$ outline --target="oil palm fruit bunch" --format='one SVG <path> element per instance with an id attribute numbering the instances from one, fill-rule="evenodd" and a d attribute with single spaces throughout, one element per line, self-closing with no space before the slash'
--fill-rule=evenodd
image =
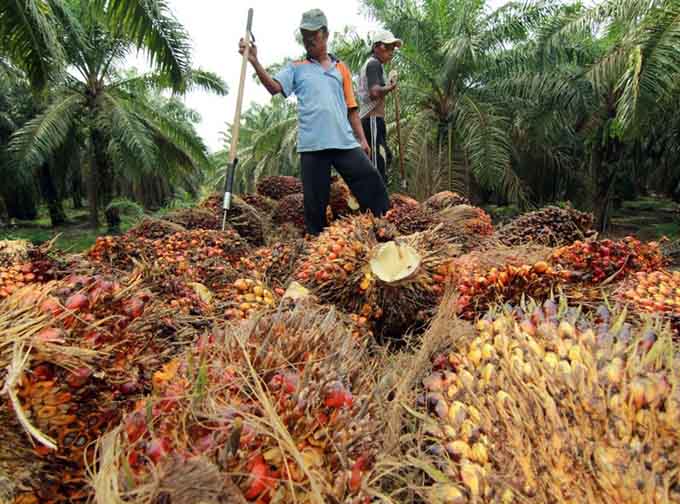
<path id="1" fill-rule="evenodd" d="M 394 193 L 390 195 L 390 208 L 394 209 L 395 208 L 406 206 L 412 207 L 416 206 L 420 206 L 420 203 L 415 199 L 409 196 L 402 194 L 398 193 Z"/>
<path id="2" fill-rule="evenodd" d="M 371 379 L 367 368 L 365 346 L 351 335 L 350 322 L 335 309 L 304 303 L 239 325 L 231 325 L 199 340 L 195 347 L 154 375 L 154 393 L 126 417 L 112 453 L 119 461 L 116 467 L 126 467 L 132 477 L 124 478 L 123 472 L 99 476 L 111 478 L 107 482 L 124 496 L 148 492 L 150 502 L 162 491 L 154 477 L 155 471 L 165 472 L 176 459 L 188 464 L 200 457 L 206 459 L 226 477 L 230 474 L 242 500 L 250 502 L 279 502 L 310 501 L 365 502 L 364 485 L 376 450 L 374 410 L 371 402 Z"/>
<path id="3" fill-rule="evenodd" d="M 301 240 L 284 243 L 280 243 L 273 246 L 271 250 L 271 260 L 265 269 L 264 274 L 264 281 L 274 289 L 281 289 L 285 290 L 294 274 L 295 266 L 298 259 L 305 249 L 305 242 Z"/>
<path id="4" fill-rule="evenodd" d="M 127 234 L 134 237 L 142 237 L 151 240 L 161 239 L 169 235 L 186 230 L 187 228 L 175 222 L 171 222 L 167 220 L 150 218 L 144 218 L 140 223 L 128 231 Z"/>
<path id="5" fill-rule="evenodd" d="M 232 195 L 230 211 L 227 214 L 227 224 L 232 228 L 249 243 L 254 246 L 260 246 L 264 244 L 265 224 L 266 216 L 255 208 L 247 203 L 240 196 Z M 200 208 L 210 211 L 218 221 L 217 227 L 210 229 L 221 229 L 221 225 L 223 216 L 223 199 L 221 195 L 217 194 L 213 194 L 207 198 L 200 204 Z"/>
<path id="6" fill-rule="evenodd" d="M 628 273 L 643 271 L 654 271 L 664 266 L 664 258 L 657 242 L 644 243 L 630 236 L 620 240 L 578 241 L 569 246 L 557 249 L 552 255 L 551 262 L 556 265 L 581 273 L 581 280 L 597 284 L 609 279 L 622 280 Z"/>
<path id="7" fill-rule="evenodd" d="M 27 240 L 0 240 L 0 267 L 7 267 L 19 263 L 24 263 L 29 261 L 29 253 L 33 247 Z"/>
<path id="8" fill-rule="evenodd" d="M 509 263 L 499 267 L 493 267 L 481 274 L 472 273 L 461 277 L 457 285 L 457 289 L 460 295 L 456 302 L 456 311 L 463 319 L 474 319 L 484 313 L 494 302 L 511 303 L 518 303 L 525 295 L 537 299 L 547 299 L 558 284 L 570 281 L 573 277 L 572 272 L 556 269 L 545 261 L 539 261 L 533 264 L 525 264 L 518 266 Z"/>
<path id="9" fill-rule="evenodd" d="M 638 272 L 622 285 L 618 292 L 618 297 L 621 301 L 632 304 L 636 309 L 647 312 L 655 312 L 674 315 L 680 315 L 680 272 L 676 271 L 672 272 L 661 270 L 650 272 Z"/>
<path id="10" fill-rule="evenodd" d="M 430 310 L 436 305 L 444 290 L 448 263 L 458 250 L 432 232 L 419 233 L 391 241 L 380 243 L 375 233 L 381 228 L 380 222 L 367 215 L 343 219 L 333 224 L 314 241 L 309 243 L 306 253 L 302 256 L 296 269 L 296 280 L 308 288 L 324 302 L 334 304 L 349 313 L 354 313 L 373 321 L 380 321 L 381 332 L 395 333 L 425 319 Z"/>
<path id="11" fill-rule="evenodd" d="M 93 462 L 93 444 L 100 435 L 119 421 L 121 412 L 132 396 L 144 389 L 131 365 L 135 355 L 141 362 L 144 349 L 152 350 L 148 334 L 128 330 L 131 324 L 142 317 L 151 298 L 149 293 L 140 289 L 138 278 L 122 283 L 110 278 L 73 275 L 60 281 L 43 286 L 24 288 L 3 303 L 0 309 L 0 361 L 3 370 L 0 376 L 10 397 L 9 406 L 19 423 L 36 439 L 34 455 L 40 459 L 43 472 L 32 476 L 30 482 L 31 490 L 38 502 L 82 502 L 88 497 L 85 482 L 86 465 Z"/>
<path id="12" fill-rule="evenodd" d="M 553 247 L 558 246 L 568 245 L 578 240 L 583 240 L 593 235 L 593 215 L 581 212 L 572 208 L 562 208 L 554 206 L 549 206 L 540 210 L 523 214 L 504 225 L 498 230 L 497 236 L 505 245 L 521 245 L 529 242 Z"/>
<path id="13" fill-rule="evenodd" d="M 262 281 L 249 278 L 237 278 L 229 288 L 215 293 L 224 301 L 219 304 L 219 311 L 224 314 L 226 320 L 243 320 L 252 316 L 256 313 L 275 307 L 278 302 L 276 294 L 266 285 Z"/>
<path id="14" fill-rule="evenodd" d="M 302 193 L 303 189 L 301 180 L 295 177 L 289 176 L 270 176 L 262 178 L 258 182 L 256 188 L 257 193 L 273 200 L 278 201 L 290 195 Z"/>
<path id="15" fill-rule="evenodd" d="M 257 193 L 250 194 L 245 194 L 241 195 L 243 201 L 265 215 L 271 215 L 276 207 L 276 201 L 272 199 Z"/>
<path id="16" fill-rule="evenodd" d="M 0 241 L 0 300 L 7 297 L 13 292 L 27 285 L 43 283 L 60 276 L 61 265 L 58 258 L 54 258 L 48 253 L 50 244 L 44 246 L 36 247 L 22 240 Z"/>
<path id="17" fill-rule="evenodd" d="M 335 176 L 333 176 L 331 182 L 329 202 L 332 218 L 331 220 L 341 218 L 355 212 L 359 211 L 360 207 L 358 202 L 351 192 L 349 188 L 342 178 Z"/>
<path id="18" fill-rule="evenodd" d="M 434 359 L 433 372 L 425 378 L 418 404 L 428 411 L 436 424 L 426 428 L 430 442 L 423 449 L 448 479 L 435 482 L 430 493 L 452 497 L 440 502 L 587 502 L 656 503 L 677 502 L 680 498 L 679 460 L 677 456 L 680 442 L 680 378 L 677 353 L 673 352 L 670 332 L 652 319 L 637 328 L 626 322 L 625 313 L 615 314 L 602 307 L 593 318 L 585 318 L 578 309 L 547 301 L 541 306 L 531 302 L 522 307 L 495 309 L 477 323 L 475 334 L 451 334 L 452 349 Z"/>
<path id="19" fill-rule="evenodd" d="M 424 202 L 424 206 L 429 209 L 436 212 L 443 210 L 450 207 L 454 207 L 460 205 L 471 205 L 470 200 L 466 197 L 455 192 L 449 191 L 442 191 L 431 196 Z"/>
<path id="20" fill-rule="evenodd" d="M 179 225 L 188 230 L 205 229 L 216 230 L 221 228 L 221 215 L 208 208 L 186 208 L 173 211 L 164 216 L 165 220 Z"/>
<path id="21" fill-rule="evenodd" d="M 385 220 L 395 225 L 400 233 L 406 235 L 427 230 L 436 224 L 436 219 L 434 213 L 420 205 L 413 205 L 406 204 L 394 206 L 385 214 Z"/>
<path id="22" fill-rule="evenodd" d="M 452 207 L 448 207 L 434 213 L 434 221 L 439 224 L 439 232 L 459 243 L 467 250 L 472 250 L 489 240 L 493 232 L 493 225 L 490 216 L 483 210 L 477 207 L 466 205 L 459 205 Z"/>
<path id="23" fill-rule="evenodd" d="M 98 236 L 92 248 L 87 252 L 87 257 L 101 268 L 101 266 L 105 265 L 114 269 L 123 270 L 129 270 L 133 268 L 135 261 L 145 261 L 153 259 L 156 255 L 155 248 L 155 240 L 141 236 L 137 236 L 125 234 L 121 236 Z"/>
<path id="24" fill-rule="evenodd" d="M 300 193 L 296 193 L 284 197 L 280 200 L 272 216 L 272 220 L 274 224 L 280 224 L 291 223 L 301 230 L 305 230 L 304 211 L 304 196 Z"/>

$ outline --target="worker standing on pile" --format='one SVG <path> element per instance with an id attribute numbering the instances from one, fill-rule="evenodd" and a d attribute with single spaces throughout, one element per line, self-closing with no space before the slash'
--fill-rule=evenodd
<path id="1" fill-rule="evenodd" d="M 402 47 L 402 40 L 397 38 L 390 31 L 382 30 L 373 35 L 371 54 L 360 71 L 358 92 L 360 104 L 360 115 L 364 132 L 369 141 L 372 162 L 381 175 L 387 185 L 387 173 L 392 157 L 387 144 L 387 136 L 385 120 L 385 97 L 397 88 L 397 73 L 394 69 L 390 74 L 388 83 L 385 82 L 384 65 L 390 62 L 393 58 L 395 49 Z"/>
<path id="2" fill-rule="evenodd" d="M 272 77 L 259 62 L 256 46 L 252 45 L 249 51 L 249 59 L 261 82 L 272 95 L 282 93 L 286 98 L 295 93 L 298 101 L 298 140 L 297 149 L 301 157 L 301 168 L 304 197 L 305 228 L 310 235 L 318 235 L 326 225 L 326 208 L 329 202 L 331 178 L 331 165 L 341 175 L 358 201 L 362 211 L 369 209 L 376 216 L 381 216 L 389 209 L 389 201 L 385 184 L 369 159 L 370 151 L 360 120 L 357 103 L 353 93 L 351 75 L 347 66 L 326 51 L 329 35 L 327 17 L 318 8 L 303 13 L 300 27 L 303 43 L 308 55 L 304 60 L 291 63 Z M 239 49 L 242 55 L 246 45 L 242 38 Z"/>

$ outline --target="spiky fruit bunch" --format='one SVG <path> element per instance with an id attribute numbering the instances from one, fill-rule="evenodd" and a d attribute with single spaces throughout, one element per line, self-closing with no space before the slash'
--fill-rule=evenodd
<path id="1" fill-rule="evenodd" d="M 385 220 L 395 225 L 399 232 L 406 235 L 427 230 L 435 224 L 435 218 L 433 213 L 419 205 L 398 205 L 389 210 L 385 216 Z"/>
<path id="2" fill-rule="evenodd" d="M 284 243 L 280 243 L 274 246 L 271 251 L 271 261 L 265 270 L 264 277 L 266 283 L 275 289 L 285 289 L 293 276 L 296 262 L 305 249 L 305 243 L 302 239 L 294 242 Z"/>
<path id="3" fill-rule="evenodd" d="M 212 209 L 202 208 L 187 208 L 173 211 L 164 216 L 165 220 L 179 225 L 188 230 L 204 229 L 209 230 L 214 230 L 221 229 L 221 213 L 219 214 Z M 156 238 L 158 237 L 148 236 L 150 238 Z"/>
<path id="4" fill-rule="evenodd" d="M 680 272 L 676 271 L 672 272 L 661 270 L 650 272 L 638 272 L 619 289 L 618 296 L 621 301 L 633 304 L 638 310 L 675 315 L 680 315 Z"/>
<path id="5" fill-rule="evenodd" d="M 186 230 L 184 226 L 168 220 L 149 218 L 144 218 L 140 223 L 128 231 L 127 234 L 131 236 L 140 238 L 141 237 L 151 240 L 161 239 L 169 235 Z"/>
<path id="6" fill-rule="evenodd" d="M 290 310 L 285 310 L 227 331 L 202 338 L 197 345 L 154 377 L 155 394 L 126 417 L 116 448 L 117 467 L 128 467 L 134 477 L 123 480 L 121 474 L 100 474 L 117 488 L 118 482 L 127 481 L 128 489 L 154 488 L 155 470 L 167 473 L 167 466 L 177 459 L 189 461 L 202 457 L 219 469 L 224 479 L 229 474 L 241 494 L 238 500 L 265 502 L 277 499 L 281 502 L 292 502 L 313 495 L 324 501 L 348 502 L 363 494 L 363 482 L 375 451 L 373 409 L 370 404 L 370 378 L 365 365 L 366 351 L 352 336 L 347 321 L 332 309 L 304 304 Z M 212 498 L 226 497 L 218 492 Z"/>
<path id="7" fill-rule="evenodd" d="M 573 278 L 572 273 L 554 268 L 544 261 L 539 261 L 532 265 L 526 264 L 519 266 L 508 264 L 498 267 L 494 267 L 481 274 L 468 274 L 461 277 L 457 285 L 457 289 L 460 294 L 456 303 L 456 311 L 462 318 L 473 319 L 485 312 L 490 305 L 497 301 L 501 302 L 518 303 L 525 295 L 537 299 L 545 299 L 550 296 L 556 285 L 569 281 Z"/>
<path id="8" fill-rule="evenodd" d="M 0 300 L 7 297 L 15 291 L 27 285 L 42 283 L 56 277 L 55 265 L 49 259 L 45 259 L 0 267 Z"/>
<path id="9" fill-rule="evenodd" d="M 422 381 L 425 389 L 418 402 L 431 413 L 438 425 L 428 428 L 429 437 L 437 440 L 427 448 L 434 463 L 450 481 L 437 480 L 430 492 L 458 492 L 457 502 L 553 502 L 559 500 L 581 502 L 663 503 L 680 499 L 679 461 L 676 455 L 680 445 L 680 407 L 678 357 L 671 350 L 670 334 L 651 327 L 635 330 L 620 317 L 611 317 L 606 308 L 595 322 L 579 315 L 580 311 L 548 302 L 542 307 L 529 307 L 491 316 L 477 323 L 477 335 L 451 334 L 452 351 L 435 359 L 434 372 Z"/>
<path id="10" fill-rule="evenodd" d="M 304 192 L 301 180 L 295 177 L 289 176 L 269 176 L 263 178 L 258 181 L 256 188 L 257 193 L 277 201 L 291 195 Z"/>
<path id="11" fill-rule="evenodd" d="M 432 233 L 421 233 L 380 244 L 376 236 L 377 222 L 369 216 L 344 219 L 333 224 L 315 241 L 310 243 L 306 254 L 301 257 L 297 272 L 296 279 L 308 288 L 324 302 L 335 304 L 344 310 L 379 322 L 382 333 L 392 335 L 424 319 L 426 315 L 437 303 L 442 293 L 446 279 L 447 265 L 455 251 Z"/>
<path id="12" fill-rule="evenodd" d="M 172 234 L 159 240 L 151 240 L 124 235 L 120 237 L 99 237 L 89 253 L 89 257 L 98 262 L 108 263 L 122 269 L 130 269 L 134 263 L 133 258 L 150 263 L 172 275 L 181 275 L 198 281 L 207 269 L 213 268 L 214 259 L 235 266 L 248 250 L 248 246 L 234 230 L 221 231 L 211 230 L 191 230 Z"/>
<path id="13" fill-rule="evenodd" d="M 608 279 L 622 279 L 631 272 L 648 271 L 654 271 L 664 266 L 664 259 L 657 242 L 644 243 L 632 237 L 627 237 L 622 240 L 611 240 L 576 242 L 572 245 L 560 248 L 553 253 L 551 262 L 564 268 L 580 272 L 583 280 L 598 284 Z"/>
<path id="14" fill-rule="evenodd" d="M 300 230 L 305 230 L 304 209 L 304 195 L 299 193 L 297 194 L 293 194 L 283 197 L 280 201 L 272 216 L 272 221 L 276 224 L 292 223 Z"/>
<path id="15" fill-rule="evenodd" d="M 245 194 L 241 196 L 244 202 L 251 206 L 260 212 L 266 215 L 271 215 L 277 205 L 276 201 L 272 199 L 257 193 L 251 194 Z"/>
<path id="16" fill-rule="evenodd" d="M 247 203 L 240 196 L 232 195 L 230 209 L 227 213 L 227 224 L 252 245 L 256 246 L 260 246 L 264 244 L 265 225 L 266 216 L 255 208 Z M 221 229 L 224 212 L 223 207 L 223 198 L 218 194 L 213 194 L 204 200 L 201 204 L 201 208 L 208 210 L 218 219 L 218 225 L 215 229 Z"/>
<path id="17" fill-rule="evenodd" d="M 227 300 L 225 303 L 221 303 L 219 309 L 228 320 L 243 320 L 250 317 L 258 312 L 273 308 L 277 303 L 276 294 L 261 281 L 248 278 L 238 278 L 230 287 L 226 296 L 224 291 L 220 293 L 221 297 Z"/>
<path id="18" fill-rule="evenodd" d="M 466 247 L 466 248 L 471 249 L 482 242 L 493 234 L 493 225 L 490 217 L 483 209 L 467 205 L 459 205 L 454 207 L 449 207 L 439 211 L 434 214 L 434 218 L 435 222 L 441 224 L 440 232 Z"/>
<path id="19" fill-rule="evenodd" d="M 349 188 L 342 178 L 337 177 L 333 177 L 331 185 L 329 204 L 331 209 L 332 219 L 341 218 L 359 210 L 359 204 L 352 194 Z"/>
<path id="20" fill-rule="evenodd" d="M 470 200 L 466 197 L 455 192 L 449 191 L 442 191 L 431 196 L 424 202 L 424 206 L 429 209 L 436 212 L 451 207 L 462 205 L 471 205 Z"/>
<path id="21" fill-rule="evenodd" d="M 559 246 L 568 245 L 578 240 L 582 240 L 593 235 L 593 215 L 581 212 L 571 208 L 562 209 L 553 205 L 540 210 L 524 214 L 512 220 L 500 228 L 498 232 L 498 237 L 505 245 L 522 245 L 530 242 L 547 246 Z"/>
<path id="22" fill-rule="evenodd" d="M 406 206 L 409 207 L 416 207 L 420 206 L 420 203 L 412 197 L 398 193 L 390 194 L 390 208 L 394 209 Z"/>

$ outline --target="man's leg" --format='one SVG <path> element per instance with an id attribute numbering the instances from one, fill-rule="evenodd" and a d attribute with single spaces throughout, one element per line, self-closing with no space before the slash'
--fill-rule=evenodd
<path id="1" fill-rule="evenodd" d="M 381 119 L 374 116 L 369 116 L 362 119 L 362 126 L 366 137 L 369 143 L 371 150 L 370 160 L 373 165 L 378 171 L 382 177 L 385 183 L 387 185 L 385 156 L 382 154 L 381 149 L 380 124 Z M 386 136 L 384 133 L 382 137 L 383 138 L 382 142 L 384 145 Z M 386 144 L 383 148 L 386 152 Z M 382 121 L 383 126 L 384 128 L 384 121 Z"/>
<path id="2" fill-rule="evenodd" d="M 376 141 L 378 148 L 378 169 L 381 174 L 382 175 L 386 185 L 389 185 L 389 176 L 390 170 L 389 170 L 392 158 L 392 154 L 387 143 L 387 135 L 386 124 L 384 118 L 377 118 L 377 136 Z"/>
<path id="3" fill-rule="evenodd" d="M 330 188 L 330 172 L 331 158 L 327 151 L 318 151 L 314 152 L 307 152 L 301 153 L 301 169 L 304 197 L 304 210 L 305 222 L 307 233 L 314 235 L 320 234 L 327 225 L 326 218 L 326 208 L 329 202 Z"/>
<path id="4" fill-rule="evenodd" d="M 362 211 L 369 209 L 375 216 L 379 217 L 385 214 L 389 208 L 389 200 L 385 184 L 381 176 L 364 152 L 359 148 L 348 150 L 333 150 L 332 164 L 345 181 L 360 205 Z"/>

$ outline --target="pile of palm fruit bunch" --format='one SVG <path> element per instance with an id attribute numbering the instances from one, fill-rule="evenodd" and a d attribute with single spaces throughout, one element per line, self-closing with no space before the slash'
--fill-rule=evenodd
<path id="1" fill-rule="evenodd" d="M 519 307 L 497 307 L 476 323 L 476 332 L 447 333 L 453 325 L 444 318 L 434 328 L 450 345 L 432 360 L 431 372 L 424 377 L 417 401 L 421 430 L 417 464 L 405 456 L 404 463 L 423 472 L 420 490 L 422 501 L 451 503 L 576 502 L 664 503 L 680 501 L 680 364 L 667 327 L 652 319 L 636 327 L 626 322 L 625 313 L 611 313 L 603 306 L 594 317 L 585 318 L 577 307 L 569 307 L 563 299 L 556 304 L 550 300 L 540 305 L 531 302 Z"/>
<path id="2" fill-rule="evenodd" d="M 380 223 L 368 215 L 346 218 L 335 222 L 315 240 L 310 242 L 305 253 L 300 257 L 296 271 L 295 279 L 315 294 L 322 302 L 334 304 L 348 313 L 354 313 L 376 324 L 378 332 L 387 335 L 400 334 L 420 322 L 426 321 L 443 294 L 450 260 L 458 253 L 458 249 L 432 231 L 427 231 L 397 238 L 382 243 L 378 236 Z"/>
<path id="3" fill-rule="evenodd" d="M 462 245 L 466 251 L 483 248 L 485 243 L 489 243 L 489 246 L 496 246 L 496 243 L 491 238 L 494 232 L 494 230 L 491 218 L 483 209 L 476 207 L 462 204 L 437 211 L 434 215 L 434 221 L 440 224 L 439 232 L 449 237 Z"/>
<path id="4" fill-rule="evenodd" d="M 551 263 L 581 274 L 581 280 L 596 284 L 617 279 L 621 279 L 633 272 L 650 272 L 663 267 L 665 260 L 657 242 L 644 243 L 632 237 L 628 236 L 621 240 L 577 241 L 570 245 L 558 249 L 552 254 Z"/>
<path id="5" fill-rule="evenodd" d="M 399 232 L 406 235 L 427 230 L 435 225 L 436 219 L 433 211 L 425 208 L 419 204 L 413 205 L 407 203 L 402 205 L 401 200 L 396 200 L 401 202 L 392 206 L 385 216 L 385 220 L 395 225 Z"/>
<path id="6" fill-rule="evenodd" d="M 433 195 L 426 200 L 423 204 L 425 207 L 433 211 L 440 211 L 452 207 L 460 205 L 471 205 L 470 200 L 464 196 L 452 191 L 443 191 Z"/>
<path id="7" fill-rule="evenodd" d="M 366 341 L 352 337 L 352 321 L 331 308 L 302 302 L 238 326 L 227 325 L 224 330 L 211 333 L 155 374 L 153 394 L 142 400 L 103 443 L 99 470 L 93 479 L 94 488 L 118 502 L 257 502 L 369 502 L 365 489 L 367 474 L 377 451 L 375 412 L 370 400 L 374 380 L 367 363 Z M 197 465 L 203 467 L 203 477 L 213 475 L 198 486 L 179 488 L 176 482 L 188 469 Z"/>
<path id="8" fill-rule="evenodd" d="M 276 207 L 276 201 L 272 199 L 257 193 L 252 194 L 245 194 L 241 196 L 244 202 L 266 215 L 271 215 Z"/>
<path id="9" fill-rule="evenodd" d="M 264 177 L 259 180 L 256 187 L 256 192 L 261 195 L 269 198 L 273 200 L 278 201 L 288 196 L 295 194 L 300 194 L 303 192 L 303 188 L 301 180 L 295 177 L 289 176 L 267 176 L 269 177 Z"/>
<path id="10" fill-rule="evenodd" d="M 564 208 L 549 206 L 540 210 L 523 214 L 504 225 L 498 230 L 497 235 L 501 242 L 507 245 L 518 245 L 533 243 L 554 247 L 568 245 L 578 240 L 584 240 L 591 237 L 595 234 L 593 227 L 594 218 L 593 214 L 581 212 L 570 207 Z"/>
<path id="11" fill-rule="evenodd" d="M 230 209 L 227 213 L 227 224 L 249 243 L 254 246 L 260 246 L 264 244 L 264 239 L 266 227 L 266 215 L 247 203 L 240 196 L 232 195 Z M 200 207 L 216 217 L 218 221 L 218 226 L 211 229 L 221 229 L 224 212 L 223 207 L 223 196 L 215 193 L 204 200 L 200 205 Z"/>
<path id="12" fill-rule="evenodd" d="M 680 271 L 673 271 L 658 270 L 649 272 L 638 272 L 627 281 L 622 284 L 618 292 L 618 299 L 623 302 L 632 304 L 636 310 L 666 314 L 677 316 L 680 315 Z"/>
<path id="13" fill-rule="evenodd" d="M 131 408 L 142 393 L 150 391 L 153 373 L 178 352 L 177 348 L 196 338 L 202 322 L 184 320 L 166 300 L 156 300 L 143 286 L 139 274 L 121 278 L 75 275 L 41 286 L 25 287 L 0 304 L 0 384 L 8 399 L 5 408 L 9 414 L 2 428 L 14 433 L 24 431 L 23 444 L 34 448 L 21 450 L 23 459 L 5 458 L 6 451 L 0 452 L 0 473 L 20 473 L 23 466 L 35 470 L 16 483 L 17 502 L 84 502 L 90 495 L 86 482 L 86 469 L 94 460 L 94 444 L 99 436 L 118 423 L 124 410 Z"/>
<path id="14" fill-rule="evenodd" d="M 49 245 L 41 247 L 35 247 L 24 241 L 0 241 L 0 300 L 7 297 L 17 290 L 27 285 L 43 283 L 55 278 L 59 275 L 59 265 L 49 254 Z"/>
<path id="15" fill-rule="evenodd" d="M 294 274 L 297 261 L 299 257 L 303 252 L 305 247 L 305 242 L 301 240 L 284 243 L 278 243 L 271 248 L 270 261 L 265 268 L 263 277 L 266 284 L 275 289 L 285 289 L 289 285 L 290 281 Z"/>
<path id="16" fill-rule="evenodd" d="M 275 307 L 278 301 L 278 295 L 260 280 L 249 278 L 238 278 L 229 287 L 214 291 L 216 297 L 220 297 L 219 308 L 219 312 L 228 320 L 243 320 L 248 318 L 259 312 Z"/>

